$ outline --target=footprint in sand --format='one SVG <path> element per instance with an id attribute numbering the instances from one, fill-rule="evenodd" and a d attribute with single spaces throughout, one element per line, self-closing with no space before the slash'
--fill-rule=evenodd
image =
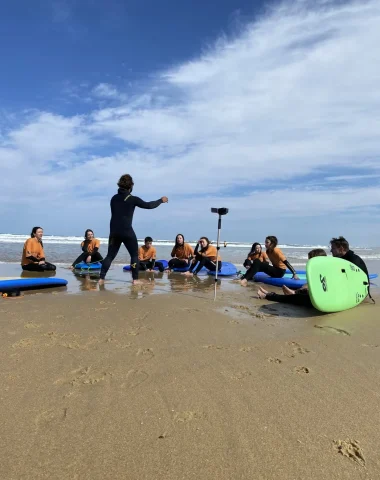
<path id="1" fill-rule="evenodd" d="M 240 324 L 240 322 L 236 320 L 229 320 L 228 323 L 231 324 L 235 325 Z"/>
<path id="2" fill-rule="evenodd" d="M 294 372 L 301 374 L 308 374 L 310 373 L 310 369 L 306 367 L 302 366 L 303 367 L 299 366 L 294 368 Z"/>
<path id="3" fill-rule="evenodd" d="M 12 348 L 26 348 L 34 346 L 36 342 L 35 341 L 34 339 L 30 338 L 24 338 L 13 344 L 12 343 Z"/>
<path id="4" fill-rule="evenodd" d="M 81 367 L 77 369 L 71 371 L 67 376 L 57 379 L 54 383 L 56 385 L 70 385 L 74 387 L 81 385 L 94 385 L 105 380 L 107 376 L 112 377 L 112 373 L 107 372 L 103 371 L 99 372 L 93 371 L 91 365 L 86 367 Z"/>
<path id="5" fill-rule="evenodd" d="M 181 412 L 176 412 L 174 416 L 174 421 L 180 423 L 187 423 L 193 420 L 197 420 L 206 418 L 206 416 L 204 413 L 193 411 L 185 411 Z"/>
<path id="6" fill-rule="evenodd" d="M 211 350 L 226 350 L 231 348 L 229 346 L 215 345 L 211 344 L 209 345 L 204 345 L 203 348 Z"/>
<path id="7" fill-rule="evenodd" d="M 241 352 L 250 352 L 255 350 L 255 347 L 247 346 L 243 346 L 245 347 L 242 347 L 238 350 Z"/>
<path id="8" fill-rule="evenodd" d="M 42 324 L 37 324 L 33 322 L 26 322 L 28 323 L 24 324 L 24 328 L 29 329 L 37 329 L 42 327 Z"/>
<path id="9" fill-rule="evenodd" d="M 364 467 L 366 462 L 361 448 L 358 441 L 349 439 L 344 440 L 335 440 L 334 445 L 337 452 L 346 457 L 352 460 L 359 465 Z"/>
<path id="10" fill-rule="evenodd" d="M 253 374 L 249 371 L 243 371 L 234 373 L 226 372 L 221 372 L 222 374 L 223 375 L 228 378 L 234 380 L 242 380 L 251 376 Z"/>
<path id="11" fill-rule="evenodd" d="M 318 325 L 314 325 L 314 328 L 317 328 L 323 330 L 328 330 L 333 332 L 336 333 L 348 336 L 351 336 L 351 334 L 347 331 L 343 329 L 337 328 L 330 326 L 326 325 L 324 326 Z"/>
<path id="12" fill-rule="evenodd" d="M 46 427 L 51 426 L 55 426 L 65 420 L 67 416 L 67 408 L 60 409 L 50 409 L 42 412 L 37 415 L 34 420 L 37 429 Z"/>
<path id="13" fill-rule="evenodd" d="M 296 342 L 288 342 L 287 344 L 293 347 L 293 354 L 289 355 L 292 358 L 299 354 L 303 354 L 310 353 L 310 350 L 306 349 L 308 348 L 303 348 L 301 345 Z"/>
<path id="14" fill-rule="evenodd" d="M 153 349 L 149 348 L 143 349 L 144 348 L 139 348 L 136 354 L 139 357 L 145 358 L 144 359 L 146 362 L 154 357 L 154 354 Z"/>
<path id="15" fill-rule="evenodd" d="M 282 360 L 278 358 L 274 357 L 269 357 L 268 356 L 267 361 L 271 363 L 281 364 L 282 362 Z"/>
<path id="16" fill-rule="evenodd" d="M 136 369 L 132 369 L 127 372 L 125 381 L 120 384 L 121 388 L 134 388 L 138 386 L 144 382 L 149 378 L 149 376 L 145 371 Z"/>
<path id="17" fill-rule="evenodd" d="M 380 347 L 380 345 L 378 344 L 361 344 L 362 347 L 375 348 L 376 348 Z"/>

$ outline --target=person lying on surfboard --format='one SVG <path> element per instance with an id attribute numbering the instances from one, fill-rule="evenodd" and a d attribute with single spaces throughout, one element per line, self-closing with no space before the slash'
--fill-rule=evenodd
<path id="1" fill-rule="evenodd" d="M 91 229 L 87 229 L 84 236 L 84 240 L 81 244 L 82 253 L 78 257 L 72 264 L 71 269 L 74 269 L 76 265 L 82 262 L 82 261 L 88 264 L 100 261 L 104 259 L 99 252 L 100 241 L 94 237 L 94 233 Z"/>
<path id="2" fill-rule="evenodd" d="M 190 276 L 197 275 L 203 267 L 211 271 L 216 271 L 216 263 L 218 259 L 218 271 L 221 271 L 222 265 L 221 257 L 218 254 L 217 248 L 211 245 L 209 239 L 206 237 L 201 237 L 198 242 L 196 247 L 194 251 L 194 257 L 187 272 L 182 273 L 182 275 Z"/>
<path id="3" fill-rule="evenodd" d="M 265 299 L 282 303 L 311 307 L 312 305 L 309 295 L 307 283 L 297 290 L 293 290 L 288 287 L 284 285 L 282 288 L 284 295 L 277 294 L 274 292 L 269 292 L 260 286 L 257 293 L 260 299 Z M 311 250 L 308 254 L 308 259 L 310 259 L 319 256 L 327 256 L 325 250 L 319 248 Z"/>
<path id="4" fill-rule="evenodd" d="M 258 259 L 262 262 L 264 262 L 269 263 L 269 259 L 266 253 L 262 251 L 262 247 L 260 243 L 256 242 L 252 244 L 252 246 L 251 250 L 243 264 L 243 266 L 247 269 L 251 267 L 254 260 Z"/>
<path id="5" fill-rule="evenodd" d="M 248 268 L 247 272 L 241 277 L 241 286 L 247 286 L 249 280 L 253 278 L 256 273 L 263 272 L 274 278 L 281 278 L 285 275 L 287 267 L 293 275 L 292 279 L 299 280 L 295 270 L 288 261 L 281 249 L 277 247 L 278 243 L 277 237 L 273 236 L 267 236 L 265 240 L 266 253 L 269 259 L 273 263 L 271 264 L 261 261 L 257 258 L 252 261 L 252 265 Z"/>

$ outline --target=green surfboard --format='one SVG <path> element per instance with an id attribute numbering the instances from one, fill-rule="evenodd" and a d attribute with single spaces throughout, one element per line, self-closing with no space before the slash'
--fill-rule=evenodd
<path id="1" fill-rule="evenodd" d="M 366 274 L 359 268 L 350 262 L 336 257 L 314 257 L 307 262 L 306 271 L 308 287 L 311 300 L 314 307 L 322 312 L 336 312 L 346 310 L 354 307 L 360 304 L 368 295 L 368 279 Z"/>

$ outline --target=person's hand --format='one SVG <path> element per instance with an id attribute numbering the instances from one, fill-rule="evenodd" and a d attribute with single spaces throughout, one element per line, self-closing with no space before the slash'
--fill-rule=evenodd
<path id="1" fill-rule="evenodd" d="M 168 197 L 164 196 L 161 198 L 161 199 L 163 203 L 168 203 Z"/>
<path id="2" fill-rule="evenodd" d="M 297 274 L 293 275 L 292 279 L 296 280 L 300 280 Z"/>
<path id="3" fill-rule="evenodd" d="M 189 260 L 187 259 L 182 260 L 187 264 L 189 263 Z"/>
<path id="4" fill-rule="evenodd" d="M 44 262 L 46 261 L 42 260 L 37 263 L 40 265 L 42 265 L 46 263 Z"/>
<path id="5" fill-rule="evenodd" d="M 91 256 L 89 255 L 86 259 L 86 263 L 90 263 L 91 261 Z"/>

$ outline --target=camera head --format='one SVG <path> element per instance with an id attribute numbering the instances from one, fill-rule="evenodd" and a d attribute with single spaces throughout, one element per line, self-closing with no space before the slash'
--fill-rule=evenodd
<path id="1" fill-rule="evenodd" d="M 226 215 L 229 211 L 229 209 L 227 208 L 211 208 L 211 212 L 213 213 L 217 213 L 219 215 Z"/>

